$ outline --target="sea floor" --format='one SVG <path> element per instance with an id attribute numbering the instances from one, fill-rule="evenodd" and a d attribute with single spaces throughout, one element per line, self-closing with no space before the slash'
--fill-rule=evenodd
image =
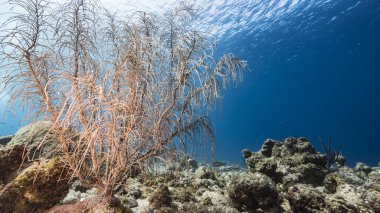
<path id="1" fill-rule="evenodd" d="M 230 165 L 220 162 L 215 162 L 211 165 L 201 163 L 189 157 L 185 157 L 164 166 L 148 174 L 140 174 L 126 180 L 124 184 L 117 185 L 111 201 L 105 206 L 97 188 L 90 188 L 83 185 L 79 180 L 69 181 L 68 174 L 58 157 L 52 156 L 46 156 L 36 161 L 29 161 L 25 159 L 24 150 L 33 148 L 33 143 L 27 143 L 22 139 L 29 138 L 31 133 L 35 142 L 47 137 L 43 130 L 48 124 L 43 123 L 22 129 L 14 136 L 9 136 L 9 140 L 0 146 L 0 213 L 17 212 L 129 212 L 153 213 L 176 212 L 208 212 L 212 213 L 227 212 L 369 212 L 375 213 L 380 212 L 380 165 L 371 167 L 359 162 L 353 167 L 346 166 L 344 156 L 317 152 L 310 141 L 305 138 L 288 138 L 283 141 L 267 140 L 263 143 L 261 149 L 256 151 L 242 150 L 242 158 L 247 162 L 245 166 Z"/>

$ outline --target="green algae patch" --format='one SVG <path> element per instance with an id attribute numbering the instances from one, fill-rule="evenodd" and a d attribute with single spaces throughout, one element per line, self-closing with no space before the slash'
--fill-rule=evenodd
<path id="1" fill-rule="evenodd" d="M 68 193 L 68 179 L 67 170 L 61 160 L 57 157 L 52 159 L 39 162 L 35 162 L 30 166 L 22 171 L 16 178 L 5 186 L 0 193 L 0 210 L 5 213 L 10 212 L 41 212 L 42 210 L 50 208 L 58 203 Z"/>

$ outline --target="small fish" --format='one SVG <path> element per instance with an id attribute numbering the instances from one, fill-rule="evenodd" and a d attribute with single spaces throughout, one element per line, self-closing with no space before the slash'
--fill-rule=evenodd
<path id="1" fill-rule="evenodd" d="M 224 166 L 227 164 L 222 162 L 216 161 L 214 163 L 213 161 L 213 165 L 212 163 L 213 167 L 219 167 Z"/>

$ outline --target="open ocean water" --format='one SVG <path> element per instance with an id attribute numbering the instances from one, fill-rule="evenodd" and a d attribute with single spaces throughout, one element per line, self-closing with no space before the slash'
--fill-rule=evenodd
<path id="1" fill-rule="evenodd" d="M 243 83 L 226 91 L 220 107 L 212 115 L 217 138 L 216 160 L 241 163 L 241 149 L 257 150 L 266 138 L 282 140 L 289 136 L 306 137 L 321 151 L 318 137 L 327 142 L 330 136 L 336 148 L 342 147 L 342 152 L 350 164 L 360 161 L 376 166 L 380 158 L 380 0 L 374 0 L 233 0 L 197 0 L 192 2 L 200 8 L 197 14 L 201 27 L 219 38 L 215 55 L 231 52 L 248 62 L 251 71 L 246 73 Z M 140 1 L 102 0 L 110 9 L 127 10 L 133 9 L 159 12 L 175 2 L 170 0 L 160 1 Z M 22 110 L 14 115 L 6 114 L 0 126 L 0 135 L 13 134 L 19 127 L 23 114 Z M 2 101 L 0 109 L 3 113 L 6 97 Z"/>
<path id="2" fill-rule="evenodd" d="M 306 136 L 322 152 L 318 137 L 327 142 L 331 136 L 335 149 L 341 148 L 350 165 L 360 161 L 376 166 L 380 159 L 380 12 L 380 1 L 376 0 L 359 1 L 355 0 L 343 0 L 325 1 L 321 0 L 289 1 L 235 1 L 233 10 L 226 9 L 221 15 L 223 21 L 235 27 L 220 38 L 219 50 L 234 52 L 248 61 L 252 72 L 246 74 L 243 84 L 226 92 L 221 111 L 215 117 L 215 127 L 217 132 L 219 157 L 225 160 L 238 161 L 239 151 L 244 148 L 258 150 L 265 138 L 281 140 L 290 136 Z M 224 15 L 230 11 L 235 14 Z"/>

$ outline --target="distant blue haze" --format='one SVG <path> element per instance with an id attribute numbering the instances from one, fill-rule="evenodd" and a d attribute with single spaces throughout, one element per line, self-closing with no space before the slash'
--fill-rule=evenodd
<path id="1" fill-rule="evenodd" d="M 343 153 L 351 164 L 361 161 L 375 166 L 380 160 L 380 1 L 376 0 L 359 1 L 347 0 L 338 1 L 328 11 L 321 8 L 312 9 L 306 14 L 295 17 L 289 16 L 282 20 L 288 23 L 281 26 L 275 26 L 259 35 L 242 32 L 231 38 L 222 40 L 219 45 L 219 50 L 234 52 L 249 63 L 252 72 L 246 74 L 243 84 L 226 92 L 222 105 L 222 110 L 213 114 L 218 141 L 217 156 L 221 160 L 241 163 L 241 149 L 246 148 L 257 150 L 266 138 L 282 140 L 290 136 L 306 136 L 321 151 L 318 137 L 327 141 L 330 135 L 337 149 L 341 144 Z"/>

